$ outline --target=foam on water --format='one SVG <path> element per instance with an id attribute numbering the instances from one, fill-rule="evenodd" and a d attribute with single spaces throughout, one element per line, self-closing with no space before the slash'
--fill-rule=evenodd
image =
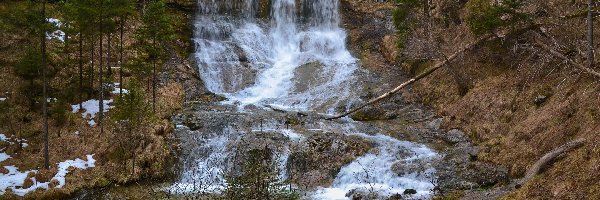
<path id="1" fill-rule="evenodd" d="M 417 193 L 410 198 L 425 198 L 431 195 L 434 187 L 433 182 L 435 179 L 432 174 L 436 171 L 431 167 L 425 167 L 420 171 L 413 171 L 407 174 L 396 174 L 392 169 L 393 165 L 400 161 L 404 161 L 408 163 L 415 162 L 418 160 L 427 162 L 437 158 L 437 154 L 425 146 L 405 141 L 400 141 L 394 138 L 380 134 L 374 136 L 363 134 L 355 134 L 377 143 L 378 153 L 369 153 L 358 158 L 348 165 L 342 168 L 336 177 L 331 187 L 327 188 L 321 188 L 313 193 L 314 199 L 349 199 L 345 195 L 352 191 L 359 191 L 369 193 L 376 193 L 381 196 L 386 197 L 396 194 L 402 194 L 407 189 L 414 189 Z M 406 157 L 401 155 L 409 153 Z"/>

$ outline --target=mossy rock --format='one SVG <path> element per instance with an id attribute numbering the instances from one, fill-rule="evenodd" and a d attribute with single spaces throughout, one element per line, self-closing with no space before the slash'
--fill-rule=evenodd
<path id="1" fill-rule="evenodd" d="M 353 120 L 358 121 L 367 121 L 386 120 L 393 119 L 398 117 L 394 115 L 387 112 L 383 109 L 379 108 L 366 108 L 356 112 L 350 116 Z"/>

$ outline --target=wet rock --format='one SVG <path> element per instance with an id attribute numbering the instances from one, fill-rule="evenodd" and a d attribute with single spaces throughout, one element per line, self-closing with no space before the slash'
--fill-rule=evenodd
<path id="1" fill-rule="evenodd" d="M 408 161 L 404 160 L 401 160 L 396 162 L 392 165 L 391 170 L 399 176 L 401 176 L 412 173 L 418 173 L 416 174 L 424 173 L 426 169 L 431 168 L 431 164 L 429 162 L 421 160 Z"/>
<path id="2" fill-rule="evenodd" d="M 297 151 L 293 152 L 290 156 L 288 162 L 289 174 L 296 175 L 291 177 L 292 181 L 302 187 L 313 188 L 317 186 L 329 186 L 341 168 L 345 165 L 353 161 L 355 158 L 364 154 L 372 147 L 372 144 L 362 138 L 350 136 L 344 136 L 343 134 L 333 133 L 321 134 L 323 133 L 309 133 L 303 146 L 299 147 Z"/>
<path id="3" fill-rule="evenodd" d="M 201 119 L 197 116 L 193 115 L 189 115 L 184 119 L 183 124 L 187 127 L 192 131 L 198 130 L 204 127 L 204 126 Z"/>
<path id="4" fill-rule="evenodd" d="M 239 62 L 244 63 L 248 63 L 249 60 L 245 51 L 240 47 L 236 45 L 233 49 L 234 53 L 238 56 Z"/>
<path id="5" fill-rule="evenodd" d="M 349 191 L 349 192 L 345 194 L 345 197 L 347 197 L 353 200 L 367 200 L 386 199 L 393 199 L 390 197 L 382 196 L 379 194 L 375 192 L 370 191 L 370 188 L 356 188 L 358 189 L 353 189 Z"/>
<path id="6" fill-rule="evenodd" d="M 377 107 L 370 107 L 358 111 L 351 115 L 351 119 L 358 121 L 367 121 L 382 120 L 393 119 L 397 117 L 398 116 L 393 113 L 387 112 L 387 110 Z"/>
<path id="7" fill-rule="evenodd" d="M 220 78 L 222 79 L 224 92 L 235 92 L 252 85 L 255 83 L 256 76 L 258 71 L 252 67 L 251 64 L 244 62 L 240 63 L 216 63 L 212 65 L 217 65 L 222 69 Z"/>
<path id="8" fill-rule="evenodd" d="M 386 200 L 401 200 L 403 199 L 402 195 L 398 194 L 395 194 L 391 196 Z"/>
<path id="9" fill-rule="evenodd" d="M 310 62 L 296 68 L 294 72 L 294 76 L 292 80 L 294 84 L 294 92 L 304 92 L 321 83 L 324 82 L 323 77 L 320 76 L 323 74 L 323 65 L 319 62 Z"/>
<path id="10" fill-rule="evenodd" d="M 403 194 L 406 195 L 412 195 L 417 193 L 418 192 L 414 189 L 408 189 L 404 190 Z"/>

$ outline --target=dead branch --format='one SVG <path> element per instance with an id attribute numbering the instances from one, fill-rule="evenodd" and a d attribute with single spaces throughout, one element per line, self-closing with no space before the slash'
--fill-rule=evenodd
<path id="1" fill-rule="evenodd" d="M 481 42 L 486 40 L 492 37 L 494 35 L 487 35 L 467 45 L 466 46 L 445 59 L 445 60 L 435 65 L 424 72 L 413 78 L 403 83 L 392 90 L 378 97 L 373 99 L 368 102 L 345 113 L 332 117 L 325 119 L 328 120 L 332 120 L 341 118 L 347 116 L 360 110 L 369 105 L 374 104 L 384 99 L 385 99 L 398 92 L 402 89 L 427 76 L 439 69 L 445 66 L 464 52 L 471 49 Z"/>
<path id="2" fill-rule="evenodd" d="M 586 139 L 578 139 L 567 143 L 551 151 L 546 154 L 535 163 L 527 172 L 524 178 L 517 182 L 516 186 L 517 188 L 525 184 L 529 181 L 535 176 L 541 173 L 543 170 L 556 161 L 556 158 L 563 154 L 578 148 L 584 145 Z"/>
<path id="3" fill-rule="evenodd" d="M 589 74 L 597 77 L 600 78 L 600 73 L 595 71 L 594 70 L 584 66 L 581 64 L 576 62 L 571 59 L 570 59 L 563 54 L 555 50 L 549 46 L 540 41 L 536 39 L 536 44 L 540 47 L 547 51 L 553 55 L 562 59 L 566 61 L 570 64 L 580 69 Z"/>

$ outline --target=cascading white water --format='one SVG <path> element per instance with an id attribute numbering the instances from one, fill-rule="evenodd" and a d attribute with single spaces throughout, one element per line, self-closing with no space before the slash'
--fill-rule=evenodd
<path id="1" fill-rule="evenodd" d="M 313 112 L 337 112 L 331 108 L 346 109 L 351 106 L 357 98 L 360 84 L 355 75 L 358 70 L 357 60 L 349 52 L 346 47 L 346 33 L 340 26 L 339 0 L 269 0 L 269 11 L 265 11 L 263 0 L 199 0 L 199 13 L 195 25 L 196 58 L 201 77 L 208 89 L 229 99 L 225 104 L 269 106 L 287 110 L 299 110 Z M 327 130 L 338 130 L 349 135 L 356 135 L 372 141 L 378 150 L 363 156 L 341 169 L 331 188 L 321 188 L 311 192 L 311 199 L 345 199 L 345 194 L 352 190 L 369 187 L 373 188 L 375 192 L 387 195 L 401 192 L 405 189 L 416 189 L 418 193 L 417 197 L 426 197 L 433 186 L 424 176 L 431 175 L 433 168 L 428 168 L 419 175 L 415 173 L 402 176 L 393 173 L 390 168 L 396 161 L 427 160 L 435 158 L 435 153 L 424 146 L 398 140 L 382 135 L 373 136 L 360 133 L 351 123 L 337 125 L 323 124 L 313 128 Z M 227 158 L 231 151 L 228 146 L 233 144 L 242 136 L 256 130 L 235 129 L 228 125 L 215 133 L 191 133 L 191 135 L 201 135 L 186 139 L 188 162 L 184 162 L 183 171 L 179 180 L 171 189 L 174 193 L 188 192 L 205 193 L 221 191 L 227 184 L 223 177 L 223 170 L 228 163 Z M 271 130 L 289 138 L 288 144 L 301 142 L 303 136 L 290 129 L 275 129 Z M 283 147 L 277 160 L 278 168 L 285 169 L 290 151 L 289 147 Z M 413 152 L 414 156 L 400 156 L 400 152 Z M 372 172 L 361 171 L 358 166 L 371 168 Z M 283 179 L 287 177 L 285 173 L 280 173 L 279 178 Z M 366 181 L 363 176 L 371 176 Z M 264 17 L 265 12 L 270 14 Z"/>
<path id="2" fill-rule="evenodd" d="M 242 3 L 235 1 L 224 1 L 220 4 L 210 0 L 200 0 L 201 12 L 196 24 L 197 59 L 201 75 L 208 89 L 216 93 L 225 95 L 232 102 L 239 102 L 243 105 L 248 104 L 272 104 L 290 108 L 306 110 L 316 108 L 320 106 L 335 107 L 331 99 L 351 99 L 349 91 L 332 94 L 329 90 L 347 91 L 353 80 L 352 75 L 357 68 L 356 59 L 351 56 L 345 45 L 346 33 L 339 27 L 338 0 L 320 0 L 314 1 L 304 0 L 300 6 L 295 0 L 272 0 L 270 19 L 256 17 L 256 12 L 243 9 L 235 9 L 235 5 L 242 4 L 244 8 L 256 8 L 257 1 L 247 0 Z M 299 73 L 314 77 L 317 84 L 309 85 L 310 90 L 300 90 L 293 78 Z M 319 71 L 298 71 L 298 67 L 313 63 Z M 299 16 L 299 7 L 303 7 L 303 15 Z M 232 15 L 236 11 L 242 11 L 240 15 Z"/>

